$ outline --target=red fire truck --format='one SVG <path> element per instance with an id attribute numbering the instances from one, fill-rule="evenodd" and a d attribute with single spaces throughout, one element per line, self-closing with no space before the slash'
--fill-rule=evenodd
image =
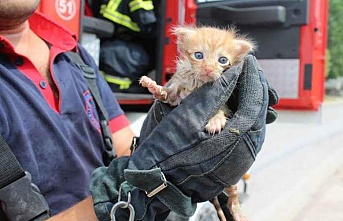
<path id="1" fill-rule="evenodd" d="M 239 29 L 240 33 L 247 34 L 257 42 L 258 48 L 256 55 L 271 84 L 277 91 L 281 99 L 276 108 L 294 109 L 317 110 L 322 104 L 324 95 L 325 65 L 325 55 L 327 40 L 328 0 L 186 0 L 163 0 L 154 2 L 157 11 L 158 25 L 154 52 L 157 59 L 155 67 L 155 79 L 160 84 L 165 84 L 174 72 L 177 49 L 174 36 L 170 34 L 170 27 L 184 23 L 202 25 L 226 26 L 233 25 Z M 67 27 L 76 34 L 82 44 L 93 42 L 93 47 L 97 48 L 99 43 L 104 35 L 110 35 L 114 28 L 111 23 L 84 15 L 84 8 L 85 2 L 81 0 L 42 0 L 39 10 L 48 15 L 53 19 Z M 117 98 L 122 105 L 131 105 L 150 104 L 152 100 L 151 94 L 122 93 L 116 92 Z M 98 59 L 98 50 L 91 50 L 95 59 Z M 93 35 L 92 40 L 88 38 Z M 84 36 L 88 37 L 86 41 Z"/>

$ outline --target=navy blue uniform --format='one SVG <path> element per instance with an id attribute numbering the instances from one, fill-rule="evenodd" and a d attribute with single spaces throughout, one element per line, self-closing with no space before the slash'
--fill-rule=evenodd
<path id="1" fill-rule="evenodd" d="M 77 42 L 70 33 L 47 19 L 40 14 L 36 13 L 29 20 L 31 29 L 50 46 L 50 69 L 53 80 L 57 86 L 58 96 L 54 96 L 53 90 L 34 66 L 29 59 L 15 53 L 12 45 L 0 35 L 0 131 L 19 161 L 23 169 L 31 173 L 33 182 L 40 188 L 49 205 L 53 215 L 72 206 L 90 195 L 89 188 L 90 175 L 95 168 L 103 165 L 102 152 L 105 148 L 103 144 L 94 102 L 83 76 L 79 69 L 63 52 L 68 51 L 79 51 L 85 62 L 97 69 L 96 65 L 90 56 L 82 47 L 78 47 Z M 129 125 L 128 121 L 107 84 L 98 73 L 98 85 L 103 103 L 109 115 L 112 133 Z"/>

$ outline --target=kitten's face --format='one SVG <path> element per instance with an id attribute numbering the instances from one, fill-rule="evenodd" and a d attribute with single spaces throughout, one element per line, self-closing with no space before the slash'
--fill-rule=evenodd
<path id="1" fill-rule="evenodd" d="M 234 30 L 223 30 L 209 27 L 195 28 L 179 27 L 173 30 L 178 39 L 178 44 L 181 55 L 181 59 L 187 59 L 190 63 L 193 72 L 202 82 L 207 82 L 215 80 L 220 77 L 221 73 L 225 70 L 241 61 L 246 54 L 253 48 L 253 44 L 246 39 L 238 38 Z"/>

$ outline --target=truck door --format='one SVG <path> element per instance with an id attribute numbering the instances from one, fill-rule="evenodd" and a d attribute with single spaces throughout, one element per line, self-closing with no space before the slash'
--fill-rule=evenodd
<path id="1" fill-rule="evenodd" d="M 197 0 L 196 21 L 197 25 L 233 26 L 237 27 L 240 33 L 247 34 L 257 42 L 258 48 L 255 54 L 267 76 L 270 83 L 277 91 L 281 99 L 277 107 L 291 109 L 298 109 L 317 110 L 320 106 L 323 100 L 324 95 L 325 67 L 325 54 L 327 43 L 327 30 L 328 0 L 226 0 L 222 1 L 204 0 Z"/>

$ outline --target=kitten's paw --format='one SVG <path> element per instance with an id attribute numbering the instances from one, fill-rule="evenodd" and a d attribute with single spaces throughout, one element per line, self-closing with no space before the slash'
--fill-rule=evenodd
<path id="1" fill-rule="evenodd" d="M 164 101 L 167 99 L 167 92 L 162 86 L 158 85 L 155 81 L 150 78 L 146 76 L 142 76 L 139 81 L 139 82 L 143 87 L 148 88 L 149 92 L 151 92 L 154 97 L 155 98 L 159 100 Z"/>
<path id="2" fill-rule="evenodd" d="M 234 220 L 235 221 L 248 221 L 248 220 L 243 213 L 239 205 L 232 205 L 229 209 L 232 216 L 233 216 Z"/>
<path id="3" fill-rule="evenodd" d="M 226 118 L 223 111 L 220 111 L 210 119 L 208 123 L 205 127 L 205 128 L 209 133 L 214 134 L 221 131 L 223 127 L 224 127 L 226 122 Z"/>
<path id="4" fill-rule="evenodd" d="M 248 221 L 243 212 L 241 209 L 240 205 L 238 191 L 238 186 L 236 185 L 238 184 L 227 187 L 226 189 L 228 196 L 227 204 L 226 205 L 235 221 Z"/>

